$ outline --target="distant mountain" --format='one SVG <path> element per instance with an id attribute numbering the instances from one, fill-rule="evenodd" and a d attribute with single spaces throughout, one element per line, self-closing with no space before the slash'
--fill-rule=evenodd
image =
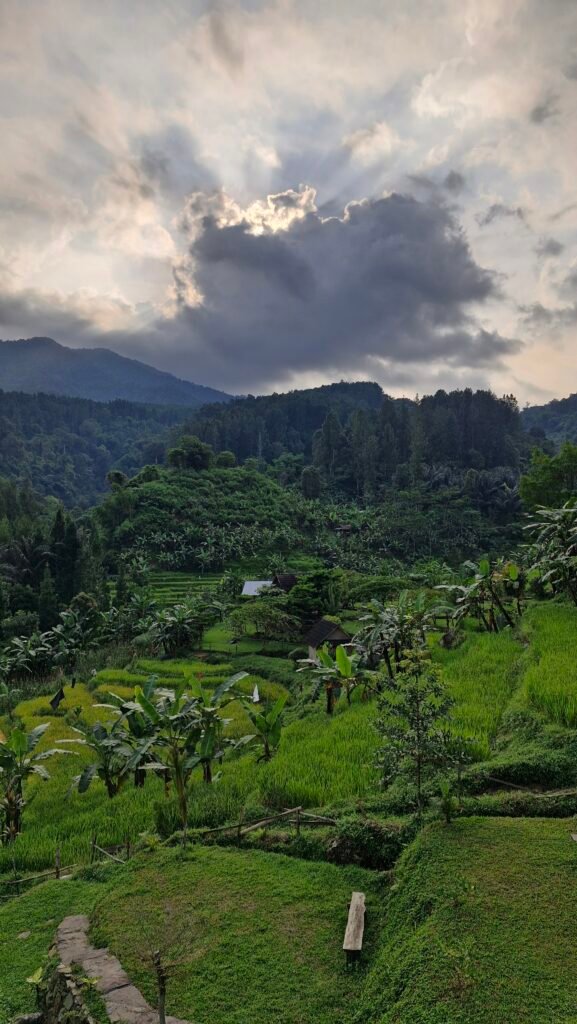
<path id="1" fill-rule="evenodd" d="M 106 402 L 117 399 L 149 404 L 174 405 L 196 408 L 206 403 L 227 402 L 231 397 L 222 392 L 181 379 L 136 360 L 127 358 L 105 348 L 87 349 L 70 349 L 49 338 L 36 338 L 0 342 L 0 389 L 30 393 L 57 394 Z"/>
<path id="2" fill-rule="evenodd" d="M 577 442 L 577 394 L 572 394 L 567 398 L 559 400 L 554 400 L 545 405 L 528 407 L 522 411 L 522 422 L 525 430 L 532 432 L 543 432 L 546 436 L 559 443 L 566 440 Z"/>

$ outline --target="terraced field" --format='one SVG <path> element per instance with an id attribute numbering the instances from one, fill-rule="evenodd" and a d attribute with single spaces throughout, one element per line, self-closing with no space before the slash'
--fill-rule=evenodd
<path id="1" fill-rule="evenodd" d="M 181 602 L 190 597 L 213 591 L 222 577 L 221 573 L 199 575 L 179 572 L 155 572 L 150 574 L 150 584 L 155 599 L 162 607 Z"/>

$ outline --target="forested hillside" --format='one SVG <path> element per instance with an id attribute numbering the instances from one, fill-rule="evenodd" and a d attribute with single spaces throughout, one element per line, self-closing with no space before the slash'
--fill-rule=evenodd
<path id="1" fill-rule="evenodd" d="M 122 552 L 140 553 L 162 569 L 195 570 L 221 570 L 229 563 L 259 555 L 264 564 L 267 560 L 278 568 L 296 552 L 314 555 L 328 563 L 362 571 L 378 571 L 382 561 L 389 559 L 411 560 L 428 555 L 457 561 L 469 553 L 503 549 L 520 535 L 514 520 L 519 505 L 515 490 L 504 490 L 502 484 L 477 495 L 449 487 L 414 487 L 392 492 L 378 504 L 361 509 L 353 501 L 331 501 L 330 496 L 309 499 L 297 488 L 283 486 L 253 467 L 191 469 L 148 467 L 129 482 L 118 484 L 96 512 L 106 534 L 106 548 L 113 564 Z"/>
<path id="2" fill-rule="evenodd" d="M 577 394 L 572 394 L 566 399 L 554 400 L 543 406 L 531 406 L 522 411 L 522 421 L 526 430 L 543 433 L 558 443 L 564 440 L 577 441 Z"/>
<path id="3" fill-rule="evenodd" d="M 14 341 L 0 342 L 0 388 L 31 393 L 43 392 L 104 401 L 119 399 L 137 402 L 195 407 L 207 402 L 227 401 L 229 396 L 217 390 L 180 379 L 137 360 L 127 358 L 107 349 L 72 349 L 59 344 L 51 338 L 39 337 Z"/>
<path id="4" fill-rule="evenodd" d="M 0 475 L 30 484 L 38 493 L 55 496 L 69 506 L 89 507 L 107 491 L 106 474 L 114 468 L 130 477 L 147 464 L 162 464 L 171 445 L 179 446 L 178 437 L 197 436 L 212 446 L 224 466 L 253 459 L 283 486 L 297 484 L 307 498 L 330 494 L 353 499 L 378 500 L 383 490 L 399 492 L 420 484 L 431 492 L 448 487 L 471 496 L 477 505 L 511 503 L 522 464 L 526 463 L 533 440 L 523 432 L 515 399 L 498 399 L 489 392 L 441 392 L 414 402 L 385 397 L 378 385 L 369 383 L 342 383 L 312 390 L 208 405 L 192 417 L 184 406 L 141 405 L 120 400 L 107 403 L 44 394 L 0 393 Z"/>
<path id="5" fill-rule="evenodd" d="M 107 489 L 106 475 L 113 466 L 131 475 L 145 464 L 162 461 L 171 429 L 182 421 L 184 413 L 183 407 L 145 406 L 119 400 L 107 403 L 42 394 L 36 395 L 0 392 L 0 475 L 23 483 L 27 480 L 32 488 L 41 494 L 54 496 L 69 506 L 86 507 L 96 502 Z"/>
<path id="6" fill-rule="evenodd" d="M 291 455 L 299 459 L 301 466 L 313 464 L 330 483 L 351 494 L 370 494 L 383 484 L 402 488 L 445 467 L 444 483 L 460 483 L 466 470 L 490 471 L 502 466 L 516 471 L 529 450 L 530 440 L 523 432 L 517 404 L 512 396 L 499 399 L 489 391 L 441 391 L 420 400 L 391 399 L 374 383 L 342 383 L 299 392 L 237 400 L 225 406 L 205 405 L 188 420 L 183 429 L 186 434 L 195 434 L 217 451 L 230 450 L 240 462 L 252 457 L 271 463 Z"/>

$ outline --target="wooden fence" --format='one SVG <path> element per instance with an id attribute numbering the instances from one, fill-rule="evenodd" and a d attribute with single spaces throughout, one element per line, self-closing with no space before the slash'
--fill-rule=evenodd
<path id="1" fill-rule="evenodd" d="M 335 826 L 337 821 L 328 817 L 312 814 L 305 811 L 299 806 L 259 820 L 255 822 L 248 823 L 241 819 L 238 823 L 219 826 L 215 828 L 205 829 L 200 832 L 203 837 L 208 835 L 229 832 L 236 832 L 238 842 L 242 842 L 242 837 L 253 831 L 263 828 L 281 821 L 286 824 L 294 824 L 299 835 L 302 826 L 328 825 Z"/>

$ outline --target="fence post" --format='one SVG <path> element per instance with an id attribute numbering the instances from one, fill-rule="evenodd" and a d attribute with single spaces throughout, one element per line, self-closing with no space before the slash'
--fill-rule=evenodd
<path id="1" fill-rule="evenodd" d="M 55 875 L 56 879 L 60 879 L 61 867 L 61 861 L 60 848 L 57 846 L 55 854 Z"/>
<path id="2" fill-rule="evenodd" d="M 90 861 L 91 865 L 93 863 L 95 859 L 96 847 L 96 834 L 93 834 L 92 838 L 91 849 Z"/>
<path id="3" fill-rule="evenodd" d="M 296 829 L 297 835 L 300 835 L 300 824 L 301 826 L 300 815 L 301 809 L 299 806 L 296 810 Z"/>

